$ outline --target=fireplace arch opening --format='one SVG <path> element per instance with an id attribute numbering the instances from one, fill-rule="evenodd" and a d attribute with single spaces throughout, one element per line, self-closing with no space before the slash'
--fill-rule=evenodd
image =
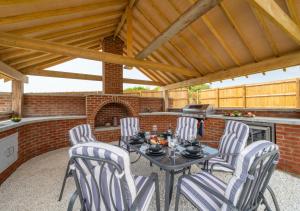
<path id="1" fill-rule="evenodd" d="M 95 128 L 117 127 L 119 127 L 121 118 L 129 117 L 133 116 L 133 114 L 129 108 L 128 109 L 127 105 L 117 102 L 110 102 L 112 103 L 108 103 L 101 107 L 96 114 L 95 119 Z"/>

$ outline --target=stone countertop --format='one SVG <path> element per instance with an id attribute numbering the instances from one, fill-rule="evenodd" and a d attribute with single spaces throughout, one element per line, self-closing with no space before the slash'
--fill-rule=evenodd
<path id="1" fill-rule="evenodd" d="M 233 117 L 221 115 L 208 115 L 207 118 L 225 119 L 228 120 L 236 120 L 252 122 L 263 122 L 268 123 L 283 124 L 296 125 L 300 125 L 300 119 L 293 118 L 289 118 L 271 117 L 263 117 L 259 116 L 253 117 Z"/>
<path id="2" fill-rule="evenodd" d="M 80 119 L 84 119 L 87 117 L 83 115 L 78 115 L 76 116 L 53 116 L 35 117 L 29 117 L 21 118 L 23 119 L 19 122 L 12 122 L 11 120 L 1 121 L 0 122 L 0 132 L 1 132 L 18 127 L 29 124 L 34 123 L 50 121 L 61 120 L 65 120 Z"/>
<path id="3" fill-rule="evenodd" d="M 253 122 L 263 122 L 268 123 L 283 124 L 296 125 L 300 125 L 300 119 L 293 118 L 289 118 L 269 117 L 262 117 L 260 116 L 248 118 L 249 117 L 232 117 L 221 115 L 214 114 L 212 115 L 207 115 L 207 118 L 223 119 L 234 120 L 246 121 Z M 142 116 L 146 116 L 165 115 L 182 116 L 183 113 L 181 112 L 150 112 L 148 113 L 141 113 L 138 115 Z"/>

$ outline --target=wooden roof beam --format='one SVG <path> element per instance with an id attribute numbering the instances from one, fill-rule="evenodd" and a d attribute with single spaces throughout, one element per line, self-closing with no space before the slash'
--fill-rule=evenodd
<path id="1" fill-rule="evenodd" d="M 114 37 L 118 36 L 118 35 L 122 28 L 125 23 L 127 17 L 128 9 L 132 9 L 135 4 L 136 4 L 137 0 L 130 0 L 127 7 L 126 7 L 125 11 L 122 16 L 120 21 L 114 33 Z"/>
<path id="2" fill-rule="evenodd" d="M 226 70 L 218 72 L 205 75 L 206 76 L 196 78 L 165 86 L 163 89 L 174 89 L 184 87 L 212 82 L 217 81 L 248 75 L 259 73 L 272 70 L 298 65 L 300 64 L 300 50 L 298 52 L 277 57 L 261 61 L 254 63 L 247 64 L 239 67 L 230 68 Z"/>
<path id="3" fill-rule="evenodd" d="M 190 24 L 203 15 L 207 13 L 210 9 L 214 8 L 218 3 L 219 5 L 220 0 L 200 0 L 202 1 L 198 1 L 180 16 L 163 32 L 161 34 L 154 38 L 154 40 L 136 56 L 136 58 L 141 59 L 147 58 L 148 54 L 149 55 L 158 48 L 173 37 L 179 32 L 185 28 Z"/>
<path id="4" fill-rule="evenodd" d="M 10 66 L 1 61 L 0 62 L 0 72 L 1 74 L 13 79 L 24 82 L 25 83 L 29 82 L 28 81 L 28 78 L 24 75 Z"/>
<path id="5" fill-rule="evenodd" d="M 89 74 L 74 73 L 66 72 L 55 71 L 47 70 L 29 70 L 25 72 L 24 73 L 24 74 L 29 75 L 42 76 L 47 77 L 66 78 L 72 79 L 87 80 L 98 81 L 102 81 L 102 76 L 93 75 Z M 146 85 L 150 85 L 161 86 L 162 84 L 158 82 L 143 80 L 135 79 L 123 78 L 123 83 L 137 84 Z"/>
<path id="6" fill-rule="evenodd" d="M 67 56 L 74 57 L 84 58 L 93 60 L 125 65 L 131 66 L 142 67 L 147 69 L 151 69 L 155 70 L 180 74 L 190 76 L 197 76 L 199 75 L 188 69 L 182 67 L 178 67 L 170 65 L 136 59 L 120 55 L 110 54 L 112 53 L 101 52 L 94 50 L 90 50 L 62 44 L 40 40 L 30 38 L 26 38 L 21 36 L 0 32 L 0 45 L 33 50 L 51 53 Z"/>
<path id="7" fill-rule="evenodd" d="M 287 6 L 289 11 L 289 13 L 293 20 L 298 26 L 300 25 L 300 21 L 297 9 L 296 8 L 295 4 L 297 0 L 285 0 Z"/>
<path id="8" fill-rule="evenodd" d="M 272 22 L 278 26 L 290 36 L 296 43 L 300 44 L 300 27 L 286 14 L 274 0 L 263 0 L 265 1 L 257 0 L 248 0 L 251 4 L 259 10 L 263 12 L 266 16 L 270 18 Z"/>

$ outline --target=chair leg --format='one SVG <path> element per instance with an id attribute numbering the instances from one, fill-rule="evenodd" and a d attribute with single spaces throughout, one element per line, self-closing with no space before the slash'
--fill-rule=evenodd
<path id="1" fill-rule="evenodd" d="M 74 204 L 78 196 L 78 194 L 76 190 L 72 195 L 69 202 L 68 206 L 67 211 L 72 211 L 73 209 Z"/>
<path id="2" fill-rule="evenodd" d="M 271 187 L 270 187 L 268 184 L 267 189 L 269 192 L 272 198 L 276 211 L 280 211 L 280 210 L 277 199 L 276 198 L 275 194 Z"/>
<path id="3" fill-rule="evenodd" d="M 159 211 L 160 211 L 160 201 L 159 188 L 158 175 L 156 175 L 155 181 L 155 185 L 156 199 L 156 210 Z"/>
<path id="4" fill-rule="evenodd" d="M 69 160 L 67 167 L 63 181 L 59 197 L 58 201 L 61 201 L 63 194 L 67 178 L 70 176 L 70 162 Z"/>
<path id="5" fill-rule="evenodd" d="M 180 190 L 181 182 L 181 178 L 178 179 L 177 190 L 175 202 L 175 211 L 178 211 L 179 202 L 180 196 Z"/>

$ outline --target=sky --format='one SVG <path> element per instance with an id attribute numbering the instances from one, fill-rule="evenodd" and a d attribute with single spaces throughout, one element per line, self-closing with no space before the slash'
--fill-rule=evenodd
<path id="1" fill-rule="evenodd" d="M 70 79 L 53 78 L 49 77 L 29 76 L 29 83 L 24 85 L 24 89 L 25 93 L 42 92 L 65 92 L 88 91 L 102 91 L 102 82 L 97 81 L 93 81 Z M 215 82 L 210 84 L 210 88 L 217 88 L 247 84 L 258 83 L 289 79 L 294 78 L 300 78 L 300 66 L 293 67 L 287 68 L 285 72 L 281 70 L 277 70 L 266 72 L 266 75 L 260 74 L 249 75 L 248 78 L 244 77 L 235 78 L 234 80 L 231 79 L 220 82 Z M 80 73 L 90 74 L 97 75 L 102 75 L 102 64 L 101 62 L 84 59 L 73 59 L 73 60 L 48 68 L 47 70 L 67 72 Z M 146 80 L 150 80 L 148 77 L 135 68 L 131 70 L 124 69 L 123 77 L 128 78 Z M 11 92 L 11 82 L 4 83 L 4 81 L 0 79 L 0 92 Z M 128 84 L 124 84 L 124 88 L 127 88 L 137 86 L 141 85 Z M 155 87 L 154 86 L 145 86 L 151 89 Z"/>

